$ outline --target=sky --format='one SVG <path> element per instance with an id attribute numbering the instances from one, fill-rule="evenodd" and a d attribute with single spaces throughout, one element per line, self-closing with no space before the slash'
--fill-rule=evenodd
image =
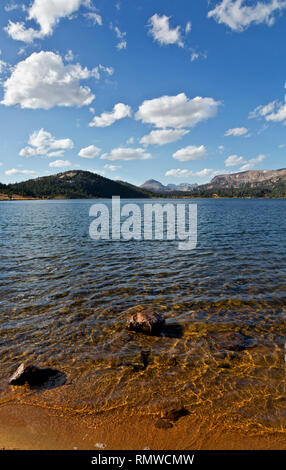
<path id="1" fill-rule="evenodd" d="M 110 178 L 123 180 L 138 185 L 149 179 L 156 179 L 163 183 L 206 183 L 216 175 L 255 169 L 277 169 L 285 167 L 286 143 L 286 69 L 285 33 L 286 29 L 286 0 L 125 0 L 0 0 L 0 183 L 15 182 L 75 169 L 88 170 Z"/>

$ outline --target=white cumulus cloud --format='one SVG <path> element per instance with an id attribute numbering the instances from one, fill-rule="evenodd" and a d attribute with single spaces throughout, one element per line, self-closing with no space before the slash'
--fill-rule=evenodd
<path id="1" fill-rule="evenodd" d="M 184 129 L 164 129 L 160 130 L 154 130 L 149 133 L 150 134 L 145 135 L 140 139 L 140 143 L 144 145 L 162 145 L 170 143 L 176 141 L 180 139 L 185 135 L 189 133 L 189 131 Z"/>
<path id="2" fill-rule="evenodd" d="M 89 12 L 85 14 L 85 17 L 91 21 L 94 25 L 98 25 L 101 26 L 103 25 L 102 16 L 97 13 L 93 12 Z"/>
<path id="3" fill-rule="evenodd" d="M 21 5 L 16 4 L 12 2 L 9 4 L 5 5 L 4 10 L 7 12 L 13 11 L 17 9 L 21 8 Z"/>
<path id="4" fill-rule="evenodd" d="M 266 105 L 260 105 L 255 108 L 249 115 L 249 119 L 264 117 L 268 114 L 274 111 L 275 108 L 277 104 L 277 101 L 272 101 L 274 102 L 271 102 Z"/>
<path id="5" fill-rule="evenodd" d="M 244 158 L 235 154 L 231 155 L 225 160 L 225 166 L 228 167 L 236 166 L 244 163 Z"/>
<path id="6" fill-rule="evenodd" d="M 265 120 L 269 122 L 281 122 L 286 121 L 286 103 L 279 103 L 274 111 L 270 113 L 265 116 Z"/>
<path id="7" fill-rule="evenodd" d="M 163 96 L 159 98 L 144 101 L 139 108 L 135 115 L 135 120 L 140 120 L 145 123 L 152 124 L 158 128 L 174 128 L 193 127 L 200 122 L 215 116 L 217 112 L 220 102 L 216 101 L 212 98 L 196 97 L 190 100 L 183 92 L 175 96 Z"/>
<path id="8" fill-rule="evenodd" d="M 236 128 L 228 129 L 225 133 L 224 135 L 227 136 L 240 136 L 244 135 L 248 133 L 248 129 L 244 127 L 240 127 L 242 128 Z"/>
<path id="9" fill-rule="evenodd" d="M 193 171 L 192 170 L 184 169 L 169 169 L 165 174 L 165 176 L 170 176 L 179 178 L 190 177 L 194 175 Z"/>
<path id="10" fill-rule="evenodd" d="M 126 49 L 127 47 L 127 41 L 126 39 L 127 33 L 120 30 L 118 26 L 114 26 L 111 22 L 110 27 L 110 29 L 114 31 L 119 42 L 117 43 L 116 48 L 119 50 Z"/>
<path id="11" fill-rule="evenodd" d="M 194 50 L 192 50 L 191 57 L 191 62 L 193 62 L 199 59 L 206 59 L 207 57 L 207 53 L 205 52 L 198 52 Z"/>
<path id="12" fill-rule="evenodd" d="M 7 33 L 15 40 L 31 43 L 36 39 L 40 39 L 50 35 L 53 33 L 54 28 L 61 18 L 67 17 L 78 10 L 82 5 L 86 6 L 90 6 L 90 0 L 34 0 L 33 2 L 27 11 L 28 15 L 26 19 L 28 21 L 34 20 L 39 25 L 39 29 L 35 29 L 32 27 L 27 27 L 24 22 L 17 22 L 15 23 L 10 20 L 6 28 Z"/>
<path id="13" fill-rule="evenodd" d="M 104 168 L 111 171 L 116 171 L 118 169 L 123 168 L 119 165 L 116 165 L 106 164 L 105 163 Z"/>
<path id="14" fill-rule="evenodd" d="M 173 154 L 173 158 L 180 161 L 185 161 L 200 160 L 206 157 L 208 153 L 204 145 L 200 145 L 202 146 L 188 146 L 184 148 L 180 149 Z"/>
<path id="15" fill-rule="evenodd" d="M 119 28 L 117 27 L 119 26 L 115 26 L 111 25 L 111 30 L 112 28 L 115 32 L 118 39 L 122 39 L 126 37 L 126 32 L 121 32 Z"/>
<path id="16" fill-rule="evenodd" d="M 269 103 L 265 105 L 260 105 L 255 108 L 249 115 L 249 119 L 256 118 L 264 118 L 268 122 L 282 122 L 284 125 L 286 122 L 286 97 L 285 95 L 284 102 L 280 102 L 276 100 Z"/>
<path id="17" fill-rule="evenodd" d="M 74 61 L 75 58 L 72 50 L 68 50 L 68 51 L 64 57 L 64 58 L 66 62 L 70 62 Z"/>
<path id="18" fill-rule="evenodd" d="M 172 29 L 169 23 L 170 17 L 163 15 L 154 14 L 148 21 L 149 33 L 153 38 L 156 41 L 161 45 L 165 45 L 176 44 L 180 47 L 184 47 L 184 45 L 181 34 L 181 28 L 182 27 L 178 26 Z"/>
<path id="19" fill-rule="evenodd" d="M 54 168 L 62 168 L 71 166 L 71 162 L 68 160 L 58 160 L 51 162 L 49 165 L 49 167 Z"/>
<path id="20" fill-rule="evenodd" d="M 252 23 L 257 24 L 265 23 L 269 26 L 273 25 L 275 21 L 275 14 L 280 12 L 286 8 L 286 0 L 270 0 L 267 2 L 258 1 L 253 5 L 248 5 L 246 0 L 222 0 L 213 10 L 209 11 L 208 18 L 212 17 L 219 23 L 223 23 L 233 30 L 238 32 L 246 30 Z"/>
<path id="21" fill-rule="evenodd" d="M 11 176 L 32 176 L 37 174 L 38 173 L 32 170 L 24 170 L 13 168 L 14 169 L 6 170 L 5 173 L 6 175 Z"/>
<path id="22" fill-rule="evenodd" d="M 152 158 L 151 154 L 146 152 L 145 149 L 141 148 L 125 148 L 122 147 L 114 149 L 109 153 L 105 153 L 99 158 L 112 161 L 123 160 L 123 161 L 140 160 L 144 160 Z"/>
<path id="23" fill-rule="evenodd" d="M 33 53 L 27 58 L 16 65 L 13 70 L 10 77 L 3 83 L 4 91 L 4 97 L 1 103 L 7 106 L 11 106 L 19 104 L 21 108 L 40 109 L 50 109 L 55 106 L 62 106 L 64 107 L 75 106 L 79 107 L 88 105 L 94 100 L 95 96 L 91 91 L 89 87 L 80 85 L 80 80 L 84 80 L 92 77 L 99 78 L 99 71 L 98 67 L 91 70 L 78 64 L 72 65 L 73 64 L 64 65 L 61 55 L 48 51 L 42 51 L 38 53 Z"/>
<path id="24" fill-rule="evenodd" d="M 222 172 L 220 171 L 214 170 L 212 169 L 206 168 L 202 170 L 196 172 L 195 175 L 201 178 L 209 177 L 213 177 Z"/>
<path id="25" fill-rule="evenodd" d="M 131 107 L 122 103 L 117 103 L 111 112 L 105 112 L 103 113 L 99 116 L 94 116 L 93 120 L 89 123 L 90 128 L 91 127 L 107 127 L 111 125 L 116 121 L 127 117 L 131 117 Z"/>
<path id="26" fill-rule="evenodd" d="M 78 155 L 83 158 L 87 158 L 90 159 L 94 158 L 99 155 L 99 154 L 101 151 L 101 149 L 93 145 L 90 145 L 90 146 L 83 148 L 79 151 Z"/>
<path id="27" fill-rule="evenodd" d="M 165 174 L 165 176 L 170 176 L 178 178 L 196 177 L 201 178 L 211 177 L 211 178 L 219 174 L 221 174 L 221 171 L 214 170 L 212 169 L 206 168 L 195 172 L 191 171 L 193 170 L 183 169 L 174 169 L 168 170 Z"/>
<path id="28" fill-rule="evenodd" d="M 235 166 L 242 165 L 239 169 L 239 171 L 245 171 L 250 170 L 258 163 L 262 162 L 266 157 L 264 154 L 260 154 L 258 157 L 247 160 L 242 157 L 235 154 L 233 154 L 228 157 L 225 161 L 225 166 L 227 167 L 231 167 Z"/>
<path id="29" fill-rule="evenodd" d="M 266 157 L 264 154 L 260 154 L 258 157 L 251 159 L 247 161 L 246 162 L 243 166 L 241 166 L 239 170 L 242 171 L 247 171 L 252 169 L 257 163 L 261 163 Z"/>
<path id="30" fill-rule="evenodd" d="M 116 47 L 118 50 L 126 49 L 127 47 L 127 41 L 125 40 L 121 41 L 116 45 Z"/>
<path id="31" fill-rule="evenodd" d="M 68 138 L 64 139 L 55 139 L 52 134 L 46 131 L 43 128 L 38 131 L 33 132 L 30 136 L 28 142 L 28 146 L 27 146 L 20 150 L 19 155 L 23 157 L 31 157 L 41 155 L 46 155 L 49 157 L 57 156 L 61 156 L 67 149 L 72 149 L 74 145 L 72 140 Z"/>

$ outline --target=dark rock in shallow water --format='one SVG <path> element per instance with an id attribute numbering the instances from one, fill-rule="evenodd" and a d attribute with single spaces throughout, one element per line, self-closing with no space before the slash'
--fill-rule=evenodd
<path id="1" fill-rule="evenodd" d="M 149 365 L 149 361 L 150 351 L 148 350 L 141 350 L 140 357 L 136 356 L 133 361 L 126 361 L 122 362 L 119 358 L 115 359 L 117 358 L 112 359 L 111 364 L 112 367 L 122 367 L 126 368 L 127 371 L 132 372 L 144 372 L 148 366 Z"/>
<path id="2" fill-rule="evenodd" d="M 149 334 L 155 334 L 160 332 L 165 324 L 165 320 L 162 315 L 153 311 L 149 310 L 143 310 L 132 315 L 128 322 L 129 329 L 133 331 L 141 332 Z"/>
<path id="3" fill-rule="evenodd" d="M 238 332 L 221 332 L 213 335 L 212 339 L 219 348 L 224 350 L 231 351 L 235 351 L 237 352 L 242 351 L 249 347 L 253 346 L 254 339 L 242 333 Z"/>
<path id="4" fill-rule="evenodd" d="M 169 404 L 166 408 L 162 409 L 160 413 L 160 418 L 155 422 L 155 426 L 160 429 L 168 429 L 173 427 L 174 423 L 184 416 L 185 416 L 189 415 L 189 411 L 179 402 L 177 403 Z"/>
<path id="5" fill-rule="evenodd" d="M 148 350 L 144 351 L 143 349 L 141 352 L 141 358 L 144 370 L 148 367 L 149 363 L 149 361 L 150 351 Z"/>
<path id="6" fill-rule="evenodd" d="M 187 415 L 190 413 L 182 406 L 177 406 L 173 407 L 167 408 L 161 411 L 161 418 L 173 421 L 176 421 L 182 417 Z"/>
<path id="7" fill-rule="evenodd" d="M 9 384 L 12 385 L 24 385 L 25 383 L 30 381 L 33 376 L 34 378 L 38 371 L 38 368 L 34 366 L 30 365 L 25 365 L 23 362 L 18 368 L 16 371 L 9 380 Z"/>
<path id="8" fill-rule="evenodd" d="M 62 385 L 66 382 L 66 375 L 63 373 L 57 370 L 49 368 L 39 368 L 35 366 L 22 363 L 18 368 L 9 381 L 9 385 L 16 385 L 20 386 L 26 383 L 32 388 L 39 388 L 48 389 L 55 388 Z"/>

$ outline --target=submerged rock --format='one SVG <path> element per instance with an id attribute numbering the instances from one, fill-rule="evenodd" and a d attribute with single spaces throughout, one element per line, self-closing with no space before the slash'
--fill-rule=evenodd
<path id="1" fill-rule="evenodd" d="M 40 368 L 36 366 L 22 363 L 15 372 L 9 380 L 9 385 L 16 385 L 20 386 L 28 383 L 30 387 L 54 388 L 58 386 L 63 385 L 66 381 L 66 376 L 61 372 L 57 370 L 49 368 Z"/>
<path id="2" fill-rule="evenodd" d="M 129 329 L 133 331 L 141 332 L 149 334 L 155 334 L 161 332 L 162 329 L 165 323 L 164 317 L 160 314 L 156 312 L 149 310 L 143 310 L 132 315 L 128 322 Z"/>
<path id="3" fill-rule="evenodd" d="M 247 348 L 253 346 L 253 338 L 250 337 L 242 333 L 238 332 L 220 332 L 213 335 L 212 338 L 215 342 L 219 349 L 230 351 L 237 351 L 235 352 L 243 351 Z"/>
<path id="4" fill-rule="evenodd" d="M 30 381 L 32 377 L 34 377 L 36 373 L 37 375 L 38 368 L 32 365 L 25 365 L 23 362 L 18 368 L 16 371 L 9 380 L 9 384 L 12 385 L 24 385 L 25 383 Z"/>
<path id="5" fill-rule="evenodd" d="M 176 407 L 172 407 L 161 410 L 161 418 L 173 421 L 176 421 L 182 417 L 187 415 L 190 413 L 182 406 L 174 406 Z"/>

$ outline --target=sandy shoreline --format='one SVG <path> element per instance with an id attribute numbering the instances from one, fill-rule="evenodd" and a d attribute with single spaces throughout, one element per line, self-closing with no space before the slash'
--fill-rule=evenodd
<path id="1" fill-rule="evenodd" d="M 90 416 L 86 414 L 64 416 L 60 411 L 50 410 L 36 406 L 13 404 L 0 407 L 0 448 L 24 450 L 140 450 L 148 448 L 152 450 L 255 450 L 263 449 L 268 450 L 286 450 L 286 432 L 273 432 L 235 431 L 223 426 L 223 423 L 218 423 L 215 427 L 210 419 L 209 428 L 205 422 L 202 426 L 199 418 L 193 415 L 185 416 L 176 422 L 172 428 L 166 429 L 159 429 L 155 424 L 157 420 L 157 416 L 136 414 L 131 410 L 117 411 Z"/>

